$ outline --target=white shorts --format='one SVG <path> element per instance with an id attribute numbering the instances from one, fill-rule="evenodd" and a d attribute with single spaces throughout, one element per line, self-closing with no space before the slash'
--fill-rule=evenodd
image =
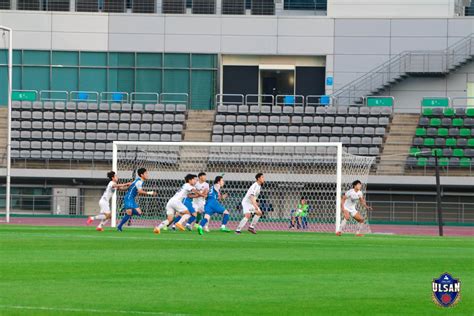
<path id="1" fill-rule="evenodd" d="M 99 201 L 100 213 L 111 213 L 109 201 L 102 199 Z"/>
<path id="2" fill-rule="evenodd" d="M 352 217 L 353 217 L 359 212 L 355 209 L 349 209 L 345 208 L 346 210 L 347 211 L 348 211 L 351 216 Z"/>
<path id="3" fill-rule="evenodd" d="M 255 207 L 251 204 L 246 202 L 242 202 L 242 206 L 243 214 L 251 214 L 255 213 Z"/>
<path id="4" fill-rule="evenodd" d="M 194 199 L 192 204 L 195 211 L 200 213 L 204 213 L 205 201 L 194 201 Z"/>
<path id="5" fill-rule="evenodd" d="M 169 215 L 174 215 L 176 211 L 178 213 L 183 213 L 186 211 L 188 211 L 187 207 L 180 201 L 178 200 L 171 200 L 167 203 L 166 208 L 166 214 Z"/>

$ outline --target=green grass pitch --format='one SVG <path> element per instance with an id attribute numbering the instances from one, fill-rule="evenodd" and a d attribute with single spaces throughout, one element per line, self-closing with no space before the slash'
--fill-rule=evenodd
<path id="1" fill-rule="evenodd" d="M 215 231 L 200 237 L 196 232 L 165 232 L 160 235 L 153 235 L 150 229 L 132 229 L 125 227 L 122 234 L 109 229 L 100 234 L 91 227 L 30 227 L 0 225 L 0 315 L 172 315 L 176 314 L 201 315 L 290 315 L 474 315 L 474 239 L 375 235 L 358 238 L 352 235 L 337 237 L 331 234 L 272 232 L 261 232 L 257 235 L 243 234 L 239 236 Z M 457 305 L 447 310 L 436 306 L 431 299 L 431 280 L 444 272 L 448 272 L 461 281 L 461 299 Z"/>

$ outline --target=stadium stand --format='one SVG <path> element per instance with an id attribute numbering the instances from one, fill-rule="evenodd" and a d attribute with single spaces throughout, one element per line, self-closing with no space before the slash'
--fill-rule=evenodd
<path id="1" fill-rule="evenodd" d="M 212 136 L 212 142 L 338 142 L 342 142 L 350 154 L 379 156 L 386 131 L 392 116 L 392 109 L 388 107 L 320 107 L 306 106 L 274 106 L 220 105 L 217 110 Z"/>
<path id="2" fill-rule="evenodd" d="M 12 159 L 62 160 L 83 160 L 110 161 L 112 157 L 112 141 L 116 140 L 131 141 L 169 141 L 178 142 L 182 140 L 183 127 L 186 117 L 186 106 L 182 104 L 136 104 L 70 102 L 15 101 L 12 105 Z"/>
<path id="3" fill-rule="evenodd" d="M 411 168 L 422 167 L 435 167 L 435 156 L 439 156 L 439 164 L 441 167 L 464 168 L 472 168 L 474 165 L 474 108 L 424 108 L 420 117 L 419 121 L 410 151 L 410 155 L 407 159 L 407 166 Z"/>

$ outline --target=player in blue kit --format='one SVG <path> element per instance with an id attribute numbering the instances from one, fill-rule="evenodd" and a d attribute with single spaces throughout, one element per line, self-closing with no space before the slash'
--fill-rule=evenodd
<path id="1" fill-rule="evenodd" d="M 228 194 L 221 195 L 220 190 L 224 185 L 224 180 L 222 176 L 217 176 L 212 187 L 209 191 L 207 200 L 204 208 L 205 214 L 198 227 L 198 233 L 203 236 L 203 229 L 206 225 L 210 218 L 214 214 L 223 214 L 222 224 L 220 230 L 223 232 L 231 232 L 226 226 L 230 216 L 229 212 L 220 202 L 221 200 L 226 198 Z"/>
<path id="2" fill-rule="evenodd" d="M 131 217 L 133 215 L 141 216 L 142 212 L 136 200 L 137 195 L 142 195 L 155 196 L 158 194 L 153 191 L 147 191 L 143 190 L 143 182 L 147 180 L 149 176 L 147 170 L 144 168 L 140 168 L 137 172 L 138 177 L 132 183 L 126 193 L 124 199 L 124 203 L 123 210 L 125 210 L 125 214 L 117 228 L 118 231 L 122 231 L 122 227 Z"/>

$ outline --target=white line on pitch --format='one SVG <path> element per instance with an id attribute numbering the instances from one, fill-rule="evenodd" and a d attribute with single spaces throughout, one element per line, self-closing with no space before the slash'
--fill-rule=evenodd
<path id="1" fill-rule="evenodd" d="M 63 312 L 67 312 L 90 313 L 100 313 L 119 314 L 123 314 L 146 315 L 187 315 L 185 314 L 178 314 L 162 312 L 135 311 L 131 310 L 111 310 L 91 309 L 71 308 L 51 307 L 33 306 L 11 305 L 0 305 L 0 309 L 7 309 L 30 310 L 53 311 Z"/>

